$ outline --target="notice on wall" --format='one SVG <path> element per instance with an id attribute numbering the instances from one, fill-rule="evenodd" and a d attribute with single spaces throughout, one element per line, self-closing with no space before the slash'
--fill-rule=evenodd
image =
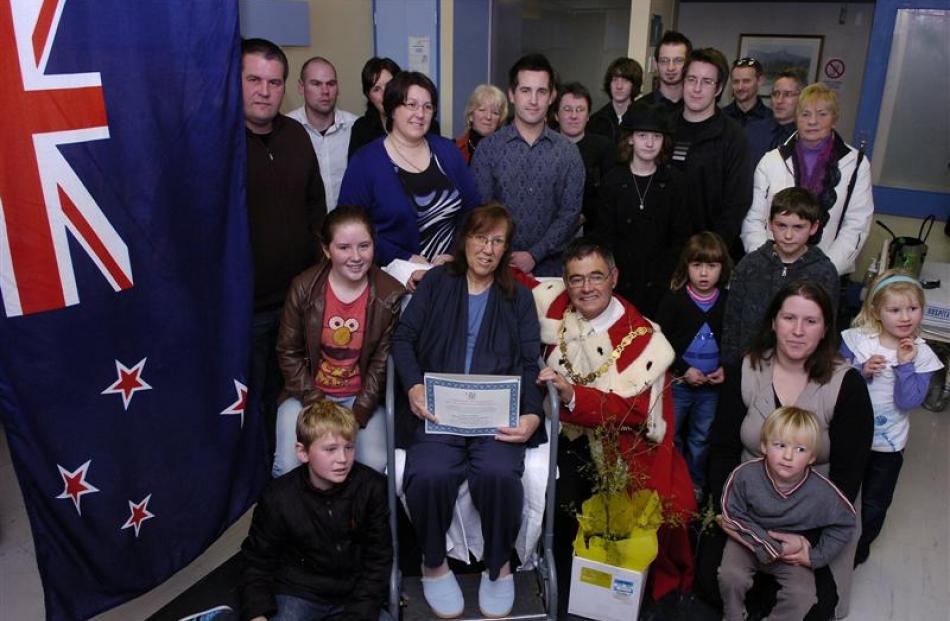
<path id="1" fill-rule="evenodd" d="M 431 53 L 430 38 L 426 36 L 408 36 L 408 70 L 420 72 L 430 75 L 430 63 Z"/>

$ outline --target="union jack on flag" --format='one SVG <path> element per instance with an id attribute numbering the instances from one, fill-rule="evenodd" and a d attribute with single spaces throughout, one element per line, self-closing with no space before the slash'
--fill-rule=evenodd
<path id="1" fill-rule="evenodd" d="M 4 130 L 0 157 L 0 412 L 30 519 L 49 620 L 85 619 L 152 588 L 194 558 L 254 501 L 266 478 L 265 436 L 246 389 L 252 292 L 251 264 L 244 196 L 245 147 L 240 90 L 240 62 L 237 1 L 0 0 L 0 68 L 7 81 L 0 93 Z"/>

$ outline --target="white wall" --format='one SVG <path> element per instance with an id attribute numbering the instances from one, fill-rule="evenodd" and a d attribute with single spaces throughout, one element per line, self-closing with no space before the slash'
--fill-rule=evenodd
<path id="1" fill-rule="evenodd" d="M 853 141 L 853 130 L 862 83 L 874 4 L 802 3 L 717 2 L 713 3 L 680 2 L 677 28 L 692 40 L 694 47 L 715 47 L 724 53 L 730 63 L 737 57 L 740 34 L 823 35 L 822 65 L 819 69 L 819 79 L 823 80 L 823 63 L 830 58 L 841 58 L 846 66 L 846 72 L 841 80 L 839 93 L 841 113 L 837 128 L 848 143 Z M 728 89 L 723 98 L 723 105 L 732 99 Z M 844 24 L 838 23 L 844 13 Z"/>

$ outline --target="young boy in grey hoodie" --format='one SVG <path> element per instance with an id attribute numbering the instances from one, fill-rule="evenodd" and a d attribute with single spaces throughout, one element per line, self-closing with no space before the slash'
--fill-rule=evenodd
<path id="1" fill-rule="evenodd" d="M 770 209 L 769 226 L 773 238 L 745 257 L 736 266 L 730 286 L 723 322 L 720 358 L 724 364 L 738 364 L 761 325 L 769 303 L 776 292 L 790 281 L 808 278 L 826 289 L 835 304 L 838 298 L 839 278 L 836 268 L 821 249 L 809 243 L 818 243 L 813 237 L 820 227 L 820 205 L 806 189 L 791 187 L 776 193 Z"/>
<path id="2" fill-rule="evenodd" d="M 721 525 L 729 535 L 719 569 L 718 576 L 726 621 L 741 621 L 745 616 L 744 600 L 756 572 L 761 571 L 774 575 L 780 586 L 775 605 L 768 617 L 771 621 L 801 621 L 817 600 L 813 570 L 826 565 L 841 552 L 853 535 L 856 521 L 854 508 L 840 490 L 825 477 L 810 468 L 820 448 L 821 429 L 814 413 L 795 407 L 781 407 L 768 416 L 761 429 L 761 451 L 765 457 L 745 461 L 732 472 L 723 490 Z"/>

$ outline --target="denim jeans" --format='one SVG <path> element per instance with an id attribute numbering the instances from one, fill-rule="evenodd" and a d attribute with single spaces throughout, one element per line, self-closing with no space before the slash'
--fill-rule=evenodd
<path id="1" fill-rule="evenodd" d="M 300 465 L 295 449 L 296 439 L 296 422 L 303 405 L 296 398 L 288 398 L 278 407 L 276 427 L 276 446 L 272 471 L 272 476 L 276 478 Z M 355 450 L 355 460 L 380 472 L 384 472 L 387 464 L 387 448 L 385 408 L 381 405 L 376 410 L 365 427 L 358 432 Z M 327 396 L 326 398 L 337 402 L 351 409 L 356 397 L 337 397 Z"/>
<path id="2" fill-rule="evenodd" d="M 674 440 L 676 446 L 684 455 L 694 487 L 701 488 L 706 484 L 706 465 L 708 454 L 708 440 L 709 432 L 716 414 L 719 394 L 718 387 L 706 386 L 692 387 L 684 383 L 675 383 L 672 387 L 674 402 L 676 429 Z M 685 447 L 683 440 L 685 435 Z"/>
<path id="3" fill-rule="evenodd" d="M 340 606 L 334 606 L 284 594 L 275 594 L 278 610 L 277 614 L 269 618 L 269 621 L 320 621 L 340 614 L 344 609 Z M 386 609 L 381 609 L 378 621 L 393 621 L 392 617 Z"/>
<path id="4" fill-rule="evenodd" d="M 855 555 L 855 564 L 860 564 L 867 560 L 871 543 L 875 540 L 882 530 L 888 509 L 892 501 L 903 462 L 903 450 L 896 452 L 884 452 L 870 451 L 861 488 L 861 509 L 862 529 Z"/>

